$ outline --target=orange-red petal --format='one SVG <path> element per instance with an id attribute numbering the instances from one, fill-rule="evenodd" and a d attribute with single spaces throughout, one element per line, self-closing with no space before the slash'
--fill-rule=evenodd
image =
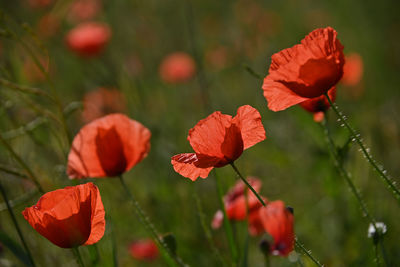
<path id="1" fill-rule="evenodd" d="M 148 129 L 138 122 L 130 119 L 126 116 L 122 114 L 112 114 L 93 121 L 82 128 L 72 142 L 72 146 L 68 158 L 68 163 L 67 172 L 70 178 L 100 177 L 104 177 L 122 174 L 130 169 L 142 160 L 147 154 L 150 148 L 150 141 L 151 134 Z"/>
<path id="2" fill-rule="evenodd" d="M 285 206 L 284 202 L 279 200 L 271 202 L 266 206 L 259 209 L 259 215 L 264 228 L 267 233 L 273 237 L 274 243 L 270 245 L 270 249 L 272 254 L 277 255 L 286 256 L 293 250 L 294 246 L 294 233 L 293 224 L 294 220 L 293 215 Z"/>
<path id="3" fill-rule="evenodd" d="M 269 74 L 264 80 L 263 87 L 265 99 L 267 99 L 269 108 L 274 111 L 282 110 L 306 100 L 305 98 L 312 98 L 317 97 L 325 93 L 339 81 L 343 74 L 344 57 L 343 52 L 343 47 L 337 38 L 337 32 L 333 29 L 328 27 L 321 29 L 316 29 L 305 37 L 300 44 L 294 46 L 294 47 L 283 50 L 273 55 L 271 65 L 269 70 Z"/>
<path id="4" fill-rule="evenodd" d="M 241 134 L 243 141 L 243 149 L 246 149 L 266 139 L 265 129 L 262 124 L 261 117 L 260 113 L 254 108 L 249 105 L 245 105 L 240 107 L 239 107 L 237 111 L 237 115 L 233 119 L 233 123 L 237 124 L 240 128 Z"/>
<path id="5" fill-rule="evenodd" d="M 104 233 L 105 226 L 104 213 L 104 208 L 97 187 L 92 183 L 88 183 L 80 185 L 57 190 L 47 193 L 40 198 L 37 204 L 24 210 L 23 215 L 33 228 L 54 244 L 63 248 L 69 248 L 85 244 L 89 240 L 91 236 L 96 236 L 91 244 L 100 240 Z"/>
<path id="6" fill-rule="evenodd" d="M 171 158 L 171 163 L 173 166 L 174 170 L 183 176 L 188 178 L 194 181 L 199 177 L 203 178 L 207 178 L 210 171 L 215 167 L 213 167 L 219 160 L 218 158 L 214 158 L 205 156 L 201 156 L 195 153 L 185 153 L 176 155 Z"/>
<path id="7" fill-rule="evenodd" d="M 314 113 L 323 112 L 329 109 L 331 107 L 330 106 L 329 102 L 325 96 L 326 95 L 323 95 L 318 97 L 312 98 L 301 103 L 300 102 L 300 106 L 309 112 Z M 332 102 L 333 101 L 334 102 L 336 98 L 336 88 L 334 87 L 328 91 L 328 94 Z"/>
<path id="8" fill-rule="evenodd" d="M 197 154 L 201 154 L 222 159 L 224 158 L 224 154 L 221 150 L 221 146 L 225 139 L 226 129 L 231 126 L 232 118 L 230 115 L 225 115 L 218 111 L 213 113 L 206 118 L 199 121 L 193 128 L 189 130 L 188 140 L 193 149 Z"/>

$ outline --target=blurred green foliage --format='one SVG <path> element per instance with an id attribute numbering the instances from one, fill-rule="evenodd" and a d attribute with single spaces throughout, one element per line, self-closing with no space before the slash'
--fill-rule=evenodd
<path id="1" fill-rule="evenodd" d="M 315 28 L 331 26 L 337 30 L 339 39 L 345 47 L 345 53 L 358 52 L 364 61 L 364 76 L 357 89 L 339 84 L 337 103 L 360 132 L 377 160 L 382 163 L 395 180 L 399 181 L 400 135 L 400 89 L 400 21 L 398 1 L 345 0 L 327 1 L 304 0 L 272 1 L 243 0 L 239 1 L 176 1 L 172 0 L 156 1 L 103 1 L 101 11 L 94 20 L 107 23 L 112 31 L 112 38 L 106 49 L 99 57 L 87 59 L 76 56 L 65 46 L 65 35 L 75 24 L 67 19 L 69 1 L 56 1 L 47 7 L 33 9 L 26 0 L 0 2 L 0 29 L 13 32 L 27 43 L 38 57 L 49 59 L 50 76 L 64 106 L 82 100 L 85 94 L 99 87 L 118 88 L 126 98 L 129 116 L 147 126 L 152 131 L 151 150 L 147 158 L 124 176 L 129 186 L 160 231 L 173 233 L 177 243 L 177 253 L 191 266 L 216 266 L 220 264 L 207 240 L 199 219 L 204 216 L 206 225 L 210 225 L 213 215 L 219 207 L 214 175 L 193 182 L 175 173 L 170 163 L 170 156 L 192 150 L 186 139 L 189 129 L 216 109 L 233 116 L 240 105 L 250 104 L 261 112 L 268 139 L 245 152 L 235 163 L 244 175 L 260 177 L 263 181 L 262 194 L 271 200 L 281 199 L 294 208 L 296 234 L 313 255 L 328 266 L 375 266 L 372 241 L 367 238 L 368 221 L 364 218 L 358 205 L 334 167 L 322 132 L 311 116 L 298 106 L 276 113 L 268 110 L 261 88 L 261 82 L 245 71 L 245 64 L 265 77 L 273 53 L 294 45 Z M 60 125 L 48 118 L 44 122 L 22 135 L 9 139 L 9 143 L 37 175 L 45 190 L 53 190 L 77 183 L 68 179 L 65 173 L 68 144 Z M 115 237 L 119 266 L 165 266 L 162 259 L 148 263 L 138 262 L 131 258 L 127 249 L 130 242 L 148 235 L 131 208 L 118 180 L 111 179 L 89 179 L 99 186 L 107 214 L 107 231 L 97 246 L 100 254 L 100 266 L 112 266 L 112 244 Z M 400 234 L 398 203 L 363 158 L 354 144 L 350 149 L 345 164 L 375 217 L 387 225 L 388 231 L 384 239 L 385 251 L 392 267 L 400 264 L 398 238 Z M 0 86 L 0 133 L 4 134 L 45 116 L 44 110 L 57 114 L 57 107 L 45 97 L 25 94 Z M 21 85 L 31 86 L 52 93 L 49 81 L 30 79 L 23 65 L 31 59 L 19 42 L 2 35 L 0 54 L 0 77 Z M 14 208 L 38 266 L 75 266 L 72 252 L 56 247 L 35 232 L 22 217 L 21 211 L 39 199 L 38 194 Z M 174 51 L 184 51 L 192 55 L 196 61 L 198 75 L 187 83 L 174 85 L 160 81 L 158 69 L 163 57 Z M 0 178 L 12 200 L 32 191 L 32 184 L 10 174 L 1 174 Z M 39 19 L 50 12 L 59 19 L 59 27 L 52 37 L 42 37 L 38 29 Z M 343 145 L 349 137 L 345 129 L 340 127 L 333 112 L 328 112 L 329 126 L 338 145 Z M 264 266 L 263 258 L 258 248 L 259 237 L 250 237 L 249 266 Z M 229 257 L 229 249 L 223 229 L 212 230 L 214 242 L 224 257 Z M 73 136 L 83 124 L 80 116 L 82 109 L 75 103 L 76 108 L 66 120 Z M 223 180 L 225 191 L 236 182 L 235 172 L 228 166 L 215 170 Z M 18 241 L 17 236 L 6 210 L 0 212 L 0 228 Z M 233 223 L 239 246 L 243 248 L 246 235 L 246 222 Z M 0 163 L 11 168 L 21 168 L 5 149 L 0 147 Z M 9 261 L 20 264 L 10 251 L 4 248 L 0 255 L 2 262 Z M 273 266 L 290 266 L 298 264 L 287 259 L 274 257 L 272 261 Z M 213 62 L 215 48 L 223 52 L 223 60 Z M 81 251 L 89 267 L 90 249 L 83 247 Z M 195 195 L 200 198 L 204 214 L 199 214 Z M 351 90 L 363 90 L 358 98 L 352 97 Z M 309 259 L 302 257 L 306 266 L 313 266 Z M 22 27 L 22 23 L 29 25 L 29 29 Z"/>

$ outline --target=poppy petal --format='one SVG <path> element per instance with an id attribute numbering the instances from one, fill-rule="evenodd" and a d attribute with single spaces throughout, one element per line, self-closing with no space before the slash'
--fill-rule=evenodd
<path id="1" fill-rule="evenodd" d="M 272 80 L 268 75 L 264 80 L 262 88 L 264 91 L 264 96 L 268 103 L 268 108 L 273 111 L 279 111 L 287 109 L 287 108 L 305 101 L 309 99 L 309 98 L 302 97 L 298 95 L 286 87 L 283 83 Z"/>
<path id="2" fill-rule="evenodd" d="M 194 181 L 199 177 L 204 178 L 208 177 L 209 172 L 213 169 L 213 166 L 220 160 L 212 157 L 204 156 L 200 156 L 195 153 L 184 153 L 176 155 L 171 158 L 171 163 L 173 166 L 174 170 L 183 176 L 188 178 Z"/>
<path id="3" fill-rule="evenodd" d="M 150 148 L 150 141 L 151 134 L 148 129 L 138 122 L 130 119 L 126 116 L 122 114 L 112 114 L 93 121 L 82 128 L 72 142 L 72 146 L 68 158 L 67 174 L 71 178 L 100 177 L 113 176 L 121 174 L 130 169 L 142 160 L 147 154 Z"/>
<path id="4" fill-rule="evenodd" d="M 221 145 L 221 152 L 223 153 L 225 161 L 220 161 L 218 165 L 215 166 L 217 167 L 224 166 L 229 163 L 234 161 L 242 154 L 243 150 L 243 141 L 241 133 L 240 128 L 234 124 L 233 124 L 228 128 L 226 130 L 225 137 L 223 142 Z"/>
<path id="5" fill-rule="evenodd" d="M 188 139 L 192 147 L 197 154 L 201 154 L 219 158 L 224 158 L 224 155 L 221 150 L 221 146 L 225 138 L 226 128 L 229 128 L 231 126 L 232 116 L 223 114 L 218 111 L 213 113 L 206 118 L 198 122 L 195 127 L 189 130 Z"/>
<path id="6" fill-rule="evenodd" d="M 97 237 L 92 239 L 93 243 L 99 241 L 104 233 L 104 228 L 93 227 L 94 224 L 99 225 L 105 225 L 104 216 L 104 208 L 97 187 L 92 183 L 79 185 L 57 190 L 47 193 L 40 198 L 37 204 L 24 210 L 23 215 L 30 225 L 43 236 L 56 245 L 63 248 L 69 248 L 85 244 L 92 235 Z M 96 210 L 94 210 L 94 203 L 96 206 Z M 101 217 L 99 211 L 103 212 Z"/>
<path id="7" fill-rule="evenodd" d="M 260 113 L 254 108 L 248 105 L 240 106 L 237 111 L 237 115 L 233 118 L 233 122 L 238 125 L 239 125 L 243 142 L 243 148 L 246 149 L 266 139 L 266 136 L 264 128 L 262 124 L 261 117 Z"/>
<path id="8" fill-rule="evenodd" d="M 271 253 L 278 255 L 287 256 L 294 248 L 294 243 L 293 214 L 287 210 L 283 201 L 276 201 L 270 202 L 267 206 L 260 208 L 259 213 L 260 218 L 266 232 L 272 236 L 275 242 L 271 245 Z"/>
<path id="9" fill-rule="evenodd" d="M 106 223 L 105 222 L 105 211 L 100 195 L 100 191 L 95 186 L 95 191 L 96 197 L 92 197 L 92 211 L 91 228 L 91 232 L 89 237 L 85 243 L 83 244 L 86 245 L 91 245 L 98 242 L 103 236 L 104 235 Z"/>
<path id="10" fill-rule="evenodd" d="M 343 47 L 337 38 L 337 34 L 335 30 L 330 27 L 320 29 L 316 29 L 305 37 L 301 43 L 290 48 L 282 50 L 271 57 L 271 63 L 268 76 L 264 80 L 263 87 L 265 99 L 267 99 L 269 108 L 274 111 L 282 110 L 307 100 L 303 98 L 312 98 L 320 96 L 326 92 L 340 80 L 343 74 L 344 57 L 343 52 Z"/>

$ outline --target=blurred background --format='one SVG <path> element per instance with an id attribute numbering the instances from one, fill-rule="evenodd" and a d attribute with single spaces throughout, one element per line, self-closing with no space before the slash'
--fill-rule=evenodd
<path id="1" fill-rule="evenodd" d="M 265 141 L 245 151 L 235 164 L 245 176 L 258 176 L 263 182 L 261 193 L 270 200 L 282 200 L 294 209 L 296 235 L 315 257 L 328 266 L 375 266 L 373 242 L 367 236 L 369 224 L 343 179 L 336 171 L 321 129 L 309 113 L 297 106 L 276 113 L 269 110 L 261 88 L 263 82 L 246 71 L 246 65 L 263 77 L 267 75 L 272 54 L 299 43 L 304 36 L 316 28 L 330 26 L 336 29 L 346 55 L 350 75 L 338 84 L 336 102 L 362 136 L 377 161 L 382 164 L 395 181 L 399 181 L 400 135 L 400 26 L 399 5 L 397 1 L 352 0 L 318 1 L 309 0 L 267 1 L 244 0 L 236 1 L 176 1 L 26 0 L 0 1 L 0 133 L 35 173 L 46 192 L 77 183 L 66 176 L 65 169 L 69 145 L 63 129 L 49 114 L 60 115 L 60 108 L 45 97 L 26 93 L 11 88 L 7 81 L 22 86 L 38 88 L 60 98 L 70 134 L 74 136 L 85 123 L 111 112 L 122 112 L 145 125 L 152 131 L 151 150 L 146 159 L 124 175 L 130 188 L 161 233 L 173 233 L 176 239 L 178 255 L 191 266 L 216 266 L 220 264 L 207 239 L 202 222 L 210 229 L 214 243 L 224 257 L 229 257 L 229 248 L 223 229 L 211 230 L 210 225 L 215 212 L 220 208 L 217 197 L 215 173 L 221 178 L 225 193 L 238 179 L 230 166 L 217 169 L 206 179 L 194 182 L 177 174 L 169 163 L 172 155 L 193 151 L 186 139 L 190 128 L 215 110 L 235 116 L 237 107 L 248 104 L 260 110 L 267 137 Z M 130 254 L 129 245 L 136 240 L 149 237 L 130 206 L 117 178 L 89 179 L 99 187 L 106 210 L 107 227 L 105 235 L 97 245 L 101 262 L 96 266 L 112 266 L 114 243 L 120 266 L 166 266 L 161 257 L 145 261 L 136 259 Z M 400 234 L 398 203 L 382 181 L 366 162 L 356 146 L 351 144 L 344 163 L 374 216 L 388 226 L 384 240 L 385 253 L 392 267 L 400 264 L 398 238 Z M 71 251 L 56 247 L 31 228 L 21 215 L 23 209 L 36 203 L 40 196 L 32 183 L 15 175 L 0 172 L 0 179 L 14 205 L 15 212 L 38 266 L 76 266 Z M 326 119 L 337 146 L 345 145 L 350 135 L 337 121 L 334 113 L 329 111 Z M 0 213 L 0 231 L 18 242 L 18 237 L 3 202 Z M 261 237 L 250 237 L 249 266 L 265 266 L 258 246 Z M 0 250 L 0 266 L 19 266 L 23 265 L 5 245 Z M 2 145 L 0 149 L 0 165 L 22 172 L 21 168 Z M 242 248 L 247 234 L 245 222 L 233 222 L 236 240 Z M 294 255 L 288 258 L 272 257 L 272 266 L 293 266 L 298 264 Z M 81 251 L 89 267 L 94 248 L 84 246 Z M 37 66 L 38 61 L 48 74 L 47 79 Z M 305 266 L 314 266 L 308 258 L 302 256 Z"/>

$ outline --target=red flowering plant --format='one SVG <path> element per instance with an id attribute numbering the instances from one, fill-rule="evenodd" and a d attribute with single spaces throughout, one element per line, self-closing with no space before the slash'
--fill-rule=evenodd
<path id="1" fill-rule="evenodd" d="M 191 56 L 186 53 L 182 52 L 174 52 L 165 57 L 161 63 L 159 69 L 160 76 L 162 80 L 166 83 L 174 84 L 186 82 L 190 80 L 194 75 L 196 71 L 196 66 L 194 61 Z"/>
<path id="2" fill-rule="evenodd" d="M 222 167 L 235 161 L 242 153 L 246 149 L 262 141 L 266 138 L 264 128 L 261 121 L 261 116 L 258 111 L 249 105 L 245 105 L 238 108 L 236 116 L 232 118 L 232 116 L 223 114 L 218 111 L 213 113 L 206 118 L 198 122 L 195 127 L 189 131 L 188 140 L 196 153 L 185 153 L 176 155 L 171 158 L 171 163 L 175 171 L 183 176 L 195 181 L 198 177 L 207 178 L 210 171 L 216 167 Z"/>
<path id="3" fill-rule="evenodd" d="M 255 195 L 248 189 L 243 181 L 238 181 L 233 188 L 231 188 L 225 196 L 223 200 L 226 213 L 229 220 L 238 221 L 244 221 L 248 216 L 249 226 L 249 232 L 253 235 L 257 235 L 263 232 L 263 228 L 260 221 L 258 212 L 259 208 L 263 206 Z M 224 216 L 222 211 L 218 210 L 215 214 L 212 223 L 212 228 L 215 229 L 221 227 Z M 260 191 L 262 183 L 258 178 L 248 177 L 247 180 L 257 193 Z M 263 197 L 264 203 L 267 203 L 267 199 Z M 247 188 L 247 201 L 245 192 Z"/>
<path id="4" fill-rule="evenodd" d="M 288 209 L 285 205 L 283 201 L 278 200 L 267 203 L 269 204 L 264 207 L 261 207 L 258 211 L 259 218 L 264 229 L 266 233 L 272 237 L 272 242 L 268 242 L 268 249 L 267 253 L 270 253 L 274 255 L 287 256 L 294 248 L 295 238 L 293 226 L 294 222 L 294 217 L 292 211 Z"/>
<path id="5" fill-rule="evenodd" d="M 118 176 L 129 170 L 147 156 L 150 146 L 150 139 L 151 135 L 150 131 L 139 122 L 129 119 L 126 115 L 115 113 L 117 114 L 111 114 L 95 120 L 83 127 L 75 137 L 68 157 L 68 163 L 67 172 L 70 178 L 103 177 Z"/>
<path id="6" fill-rule="evenodd" d="M 313 114 L 314 121 L 317 122 L 321 122 L 324 118 L 324 114 L 330 107 L 329 101 L 328 101 L 324 95 L 317 97 L 305 101 L 300 103 L 299 105 L 304 109 L 309 112 Z M 336 87 L 332 87 L 328 92 L 329 98 L 333 101 L 335 101 L 336 97 Z"/>
<path id="7" fill-rule="evenodd" d="M 156 259 L 159 255 L 159 251 L 157 245 L 150 239 L 143 239 L 141 240 L 137 240 L 131 243 L 128 248 L 131 256 L 135 259 L 143 261 L 151 261 Z"/>
<path id="8" fill-rule="evenodd" d="M 66 42 L 69 48 L 80 56 L 85 57 L 91 57 L 96 56 L 101 53 L 111 37 L 111 30 L 106 24 L 94 22 L 86 22 L 80 24 L 68 32 L 66 36 Z"/>
<path id="9" fill-rule="evenodd" d="M 90 245 L 99 241 L 103 236 L 105 229 L 105 212 L 98 188 L 92 182 L 80 185 L 68 187 L 49 192 L 43 195 L 34 206 L 26 208 L 23 212 L 24 217 L 35 230 L 54 244 L 63 248 L 71 248 L 82 245 Z"/>
<path id="10" fill-rule="evenodd" d="M 127 110 L 126 101 L 124 94 L 120 91 L 116 89 L 99 87 L 95 90 L 89 92 L 84 95 L 83 100 L 83 110 L 81 116 L 81 120 L 86 123 L 93 121 L 93 120 L 112 113 L 122 113 Z"/>
<path id="11" fill-rule="evenodd" d="M 326 94 L 330 89 L 336 85 L 343 75 L 344 56 L 343 51 L 343 46 L 337 38 L 337 33 L 332 27 L 328 27 L 314 30 L 303 39 L 301 43 L 272 55 L 269 73 L 264 80 L 262 88 L 264 92 L 264 96 L 268 102 L 269 109 L 276 111 L 284 110 L 289 107 Z"/>

